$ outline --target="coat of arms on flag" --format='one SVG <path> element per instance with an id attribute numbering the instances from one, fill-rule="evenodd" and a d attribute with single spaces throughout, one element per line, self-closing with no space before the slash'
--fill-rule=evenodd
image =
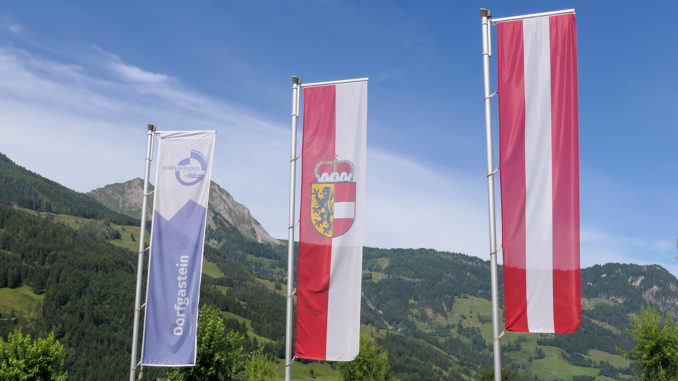
<path id="1" fill-rule="evenodd" d="M 355 218 L 356 184 L 353 180 L 353 164 L 346 160 L 338 160 L 335 154 L 335 159 L 331 161 L 320 161 L 315 168 L 316 182 L 311 184 L 311 200 L 310 217 L 317 232 L 326 237 L 332 238 L 340 236 L 347 232 L 351 227 Z"/>

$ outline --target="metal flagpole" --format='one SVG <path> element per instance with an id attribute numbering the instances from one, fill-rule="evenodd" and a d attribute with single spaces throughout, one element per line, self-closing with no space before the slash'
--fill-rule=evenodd
<path id="1" fill-rule="evenodd" d="M 491 107 L 491 99 L 495 94 L 490 94 L 490 66 L 489 61 L 491 54 L 491 34 L 489 18 L 491 18 L 491 13 L 488 9 L 480 8 L 481 17 L 483 52 L 484 94 L 484 109 L 485 113 L 487 170 L 490 247 L 491 277 L 492 315 L 493 323 L 493 342 L 494 364 L 494 377 L 495 381 L 501 381 L 501 355 L 500 340 L 499 317 L 498 294 L 497 253 L 496 232 L 495 205 L 494 175 L 496 171 L 493 164 L 493 151 L 492 130 Z"/>
<path id="2" fill-rule="evenodd" d="M 369 80 L 368 76 L 363 78 L 359 78 L 343 80 L 328 81 L 322 82 L 317 82 L 304 84 L 300 84 L 300 87 L 303 88 L 334 85 L 358 82 L 367 81 Z"/>
<path id="3" fill-rule="evenodd" d="M 576 9 L 566 9 L 562 10 L 546 12 L 514 16 L 499 18 L 495 18 L 490 21 L 495 24 L 502 22 L 512 21 L 538 17 L 550 16 L 554 16 L 568 14 L 574 14 Z M 490 17 L 492 16 L 487 16 Z"/>
<path id="4" fill-rule="evenodd" d="M 136 290 L 135 303 L 133 333 L 130 368 L 130 381 L 134 381 L 137 367 L 137 355 L 139 323 L 141 306 L 140 307 L 143 268 L 145 248 L 145 233 L 147 200 L 149 196 L 148 190 L 150 169 L 152 157 L 155 128 L 154 124 L 148 124 L 147 143 L 147 150 L 145 162 L 145 172 L 140 226 L 138 260 Z"/>
<path id="5" fill-rule="evenodd" d="M 291 352 L 292 328 L 292 319 L 293 297 L 295 293 L 293 289 L 294 239 L 295 194 L 296 180 L 296 172 L 297 150 L 296 146 L 297 140 L 297 123 L 299 115 L 299 90 L 301 83 L 300 77 L 292 76 L 292 109 L 291 120 L 292 124 L 291 145 L 290 172 L 290 187 L 288 237 L 288 258 L 287 281 L 286 333 L 285 346 L 285 381 L 291 381 L 291 376 L 292 356 Z"/>

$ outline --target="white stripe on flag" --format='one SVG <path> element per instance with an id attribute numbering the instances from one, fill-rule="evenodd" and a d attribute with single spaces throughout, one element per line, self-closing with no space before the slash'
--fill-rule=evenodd
<path id="1" fill-rule="evenodd" d="M 530 332 L 554 332 L 553 295 L 553 265 L 552 180 L 551 111 L 551 88 L 549 22 L 548 16 L 523 20 L 525 97 L 525 170 L 526 192 L 525 221 L 526 227 L 526 281 L 528 326 Z"/>
<path id="2" fill-rule="evenodd" d="M 328 302 L 326 354 L 326 361 L 352 361 L 359 352 L 362 265 L 363 217 L 365 164 L 367 85 L 366 81 L 336 85 L 336 123 L 335 152 L 338 158 L 354 158 L 353 179 L 356 183 L 356 200 L 355 219 L 351 228 L 343 235 L 332 239 L 332 248 Z"/>
<path id="3" fill-rule="evenodd" d="M 341 218 L 351 218 L 351 219 L 355 217 L 355 202 L 334 202 L 334 219 Z"/>

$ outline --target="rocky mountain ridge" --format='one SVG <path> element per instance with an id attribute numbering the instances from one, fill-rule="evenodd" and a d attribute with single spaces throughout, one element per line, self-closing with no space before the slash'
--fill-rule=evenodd
<path id="1" fill-rule="evenodd" d="M 212 180 L 210 190 L 207 219 L 207 231 L 206 236 L 210 244 L 218 244 L 217 231 L 222 225 L 234 227 L 245 236 L 262 243 L 281 245 L 280 241 L 269 235 L 263 227 L 251 214 L 248 208 L 234 199 L 228 192 Z M 141 216 L 143 185 L 143 179 L 136 178 L 126 182 L 110 184 L 87 193 L 87 194 L 107 207 L 117 212 L 137 218 Z M 147 207 L 147 215 L 151 217 L 152 207 L 152 198 Z M 150 189 L 154 189 L 151 184 Z"/>

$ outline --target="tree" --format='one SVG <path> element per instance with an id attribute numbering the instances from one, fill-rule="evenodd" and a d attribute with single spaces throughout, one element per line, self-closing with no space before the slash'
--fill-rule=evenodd
<path id="1" fill-rule="evenodd" d="M 633 362 L 641 371 L 641 381 L 658 380 L 678 380 L 678 327 L 674 322 L 669 312 L 663 320 L 658 311 L 650 306 L 641 308 L 640 316 L 630 318 L 631 329 L 624 329 L 634 342 L 634 348 L 630 351 L 617 350 Z"/>
<path id="2" fill-rule="evenodd" d="M 197 353 L 195 366 L 182 368 L 173 374 L 169 379 L 186 380 L 236 380 L 237 373 L 245 368 L 246 357 L 243 346 L 244 338 L 238 333 L 231 331 L 227 333 L 219 310 L 204 304 L 199 313 L 197 335 Z"/>
<path id="3" fill-rule="evenodd" d="M 23 336 L 19 329 L 9 334 L 6 342 L 0 337 L 0 379 L 5 380 L 54 380 L 61 381 L 66 379 L 67 373 L 63 369 L 65 354 L 62 345 L 54 338 L 54 334 L 50 333 L 46 339 L 39 338 L 31 343 L 30 335 Z"/>
<path id="4" fill-rule="evenodd" d="M 367 334 L 361 334 L 360 339 L 360 354 L 352 361 L 339 363 L 338 368 L 344 381 L 390 381 L 395 379 L 391 374 L 391 370 L 388 361 L 388 354 L 377 345 L 374 339 Z"/>
<path id="5" fill-rule="evenodd" d="M 272 362 L 268 355 L 259 350 L 255 350 L 248 359 L 245 365 L 245 369 L 242 374 L 242 379 L 246 381 L 265 381 L 274 380 L 275 374 Z"/>
<path id="6" fill-rule="evenodd" d="M 195 367 L 184 367 L 173 371 L 168 374 L 168 380 L 199 381 L 228 381 L 232 380 L 243 381 L 257 380 L 265 381 L 273 378 L 273 368 L 268 356 L 257 350 L 250 354 L 244 350 L 245 337 L 237 332 L 232 331 L 226 332 L 224 321 L 219 310 L 204 304 L 199 313 L 197 335 L 197 353 Z"/>

